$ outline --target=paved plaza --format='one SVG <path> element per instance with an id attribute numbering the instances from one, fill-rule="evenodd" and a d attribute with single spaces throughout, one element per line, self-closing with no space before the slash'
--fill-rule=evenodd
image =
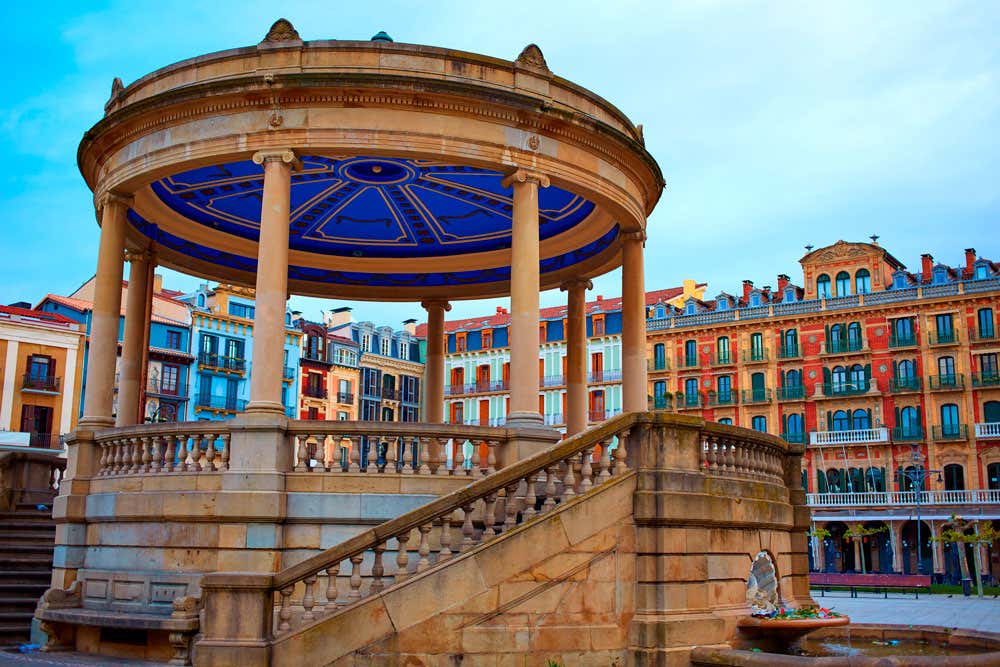
<path id="1" fill-rule="evenodd" d="M 820 597 L 815 590 L 812 595 L 818 604 L 848 615 L 855 623 L 875 623 L 917 625 L 935 625 L 947 627 L 955 627 L 992 632 L 1000 632 L 1000 600 L 989 596 L 979 600 L 975 595 L 968 598 L 958 595 L 922 595 L 917 599 L 891 596 L 887 599 L 873 595 L 866 597 L 850 598 L 845 591 Z"/>

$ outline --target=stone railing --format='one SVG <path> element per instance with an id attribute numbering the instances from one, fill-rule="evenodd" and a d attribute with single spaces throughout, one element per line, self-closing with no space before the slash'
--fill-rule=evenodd
<path id="1" fill-rule="evenodd" d="M 715 476 L 742 477 L 784 484 L 784 464 L 788 447 L 770 438 L 755 438 L 745 429 L 714 423 L 706 423 L 702 430 L 704 457 L 701 464 L 702 472 Z"/>
<path id="2" fill-rule="evenodd" d="M 95 434 L 95 442 L 99 450 L 97 476 L 152 475 L 175 473 L 187 473 L 218 472 L 228 470 L 230 458 L 230 426 L 226 421 L 201 421 L 151 424 L 105 430 Z"/>
<path id="3" fill-rule="evenodd" d="M 20 506 L 41 504 L 50 505 L 58 492 L 67 461 L 60 457 L 61 451 L 16 446 L 0 449 L 0 511 L 8 512 L 16 510 Z"/>
<path id="4" fill-rule="evenodd" d="M 918 495 L 915 491 L 876 492 L 816 493 L 806 495 L 809 507 L 844 507 L 913 505 L 918 503 L 929 505 L 1000 505 L 1000 490 L 980 490 L 946 490 L 924 491 Z"/>
<path id="5" fill-rule="evenodd" d="M 975 423 L 975 435 L 977 439 L 1000 438 L 1000 422 L 989 422 L 985 423 Z"/>
<path id="6" fill-rule="evenodd" d="M 810 433 L 809 443 L 813 446 L 831 446 L 889 442 L 888 428 L 883 427 L 868 429 L 857 429 L 838 431 L 815 431 Z"/>

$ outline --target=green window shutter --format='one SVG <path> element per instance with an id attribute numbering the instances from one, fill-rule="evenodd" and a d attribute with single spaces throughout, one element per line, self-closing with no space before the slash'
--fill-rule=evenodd
<path id="1" fill-rule="evenodd" d="M 866 411 L 870 428 L 874 428 L 875 427 L 872 416 L 872 410 L 870 409 L 866 409 Z"/>
<path id="2" fill-rule="evenodd" d="M 829 368 L 823 367 L 823 378 L 824 384 L 831 384 L 831 372 Z"/>

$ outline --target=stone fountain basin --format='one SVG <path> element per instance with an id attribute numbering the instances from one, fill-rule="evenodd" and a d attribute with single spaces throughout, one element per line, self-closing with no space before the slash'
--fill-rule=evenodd
<path id="1" fill-rule="evenodd" d="M 851 622 L 849 616 L 838 616 L 827 618 L 777 619 L 778 618 L 746 617 L 740 618 L 737 623 L 738 628 L 746 634 L 777 633 L 784 635 L 795 634 L 804 634 L 822 628 L 847 625 Z"/>

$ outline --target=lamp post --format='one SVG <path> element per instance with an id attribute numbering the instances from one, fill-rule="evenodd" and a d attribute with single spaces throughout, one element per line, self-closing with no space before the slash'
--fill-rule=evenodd
<path id="1" fill-rule="evenodd" d="M 923 467 L 922 462 L 923 458 L 918 449 L 916 444 L 912 444 L 912 459 L 915 465 L 913 470 L 900 469 L 898 472 L 900 485 L 904 478 L 910 481 L 911 485 L 916 487 L 915 494 L 916 516 L 916 542 L 917 564 L 917 574 L 922 574 L 921 551 L 921 503 L 924 484 L 929 474 L 937 473 L 937 481 L 941 483 L 941 470 L 928 470 Z"/>

